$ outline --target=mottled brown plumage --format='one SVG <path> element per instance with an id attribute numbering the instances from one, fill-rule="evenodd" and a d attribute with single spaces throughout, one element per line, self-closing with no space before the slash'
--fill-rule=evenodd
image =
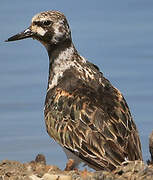
<path id="1" fill-rule="evenodd" d="M 34 16 L 31 26 L 26 30 L 8 39 L 8 41 L 12 41 L 31 37 L 40 41 L 47 49 L 49 56 L 49 76 L 47 94 L 45 104 L 45 121 L 48 134 L 58 143 L 62 146 L 68 157 L 76 160 L 76 167 L 81 160 L 96 170 L 100 170 L 104 169 L 108 170 L 112 170 L 126 160 L 133 160 L 142 159 L 142 155 L 140 142 L 138 132 L 126 102 L 120 91 L 113 87 L 109 81 L 103 76 L 98 67 L 88 61 L 79 55 L 72 42 L 69 26 L 65 17 L 62 13 L 55 11 L 47 11 Z"/>

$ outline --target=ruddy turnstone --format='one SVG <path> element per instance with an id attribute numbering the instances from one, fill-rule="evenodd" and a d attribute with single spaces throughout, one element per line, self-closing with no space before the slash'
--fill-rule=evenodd
<path id="1" fill-rule="evenodd" d="M 14 41 L 28 38 L 32 38 L 38 40 L 44 45 L 48 52 L 49 58 L 49 70 L 48 85 L 44 111 L 46 127 L 48 133 L 56 142 L 62 146 L 68 158 L 74 159 L 75 167 L 82 161 L 91 167 L 96 170 L 112 170 L 126 160 L 142 160 L 141 146 L 137 129 L 132 117 L 128 106 L 122 94 L 103 76 L 98 67 L 79 55 L 73 44 L 71 37 L 71 31 L 65 16 L 61 12 L 55 11 L 46 11 L 33 16 L 31 25 L 26 30 L 11 37 L 6 41 Z"/>

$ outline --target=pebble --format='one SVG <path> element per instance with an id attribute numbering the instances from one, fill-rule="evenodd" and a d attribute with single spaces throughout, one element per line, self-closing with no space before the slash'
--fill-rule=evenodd
<path id="1" fill-rule="evenodd" d="M 68 175 L 60 174 L 55 174 L 57 175 L 53 174 L 45 173 L 47 174 L 44 174 L 43 178 L 42 176 L 43 180 L 72 180 L 72 177 Z"/>

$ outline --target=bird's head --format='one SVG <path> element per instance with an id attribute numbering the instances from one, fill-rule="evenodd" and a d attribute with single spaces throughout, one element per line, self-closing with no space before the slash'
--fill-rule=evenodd
<path id="1" fill-rule="evenodd" d="M 47 48 L 49 47 L 47 46 L 57 45 L 60 43 L 62 43 L 67 40 L 71 40 L 71 34 L 70 29 L 65 16 L 61 12 L 55 11 L 45 11 L 47 12 L 42 12 L 34 16 L 32 19 L 31 25 L 27 29 L 22 32 L 15 35 L 9 38 L 6 42 L 10 41 L 14 41 L 23 39 L 27 38 L 31 38 L 35 39 L 39 41 Z"/>

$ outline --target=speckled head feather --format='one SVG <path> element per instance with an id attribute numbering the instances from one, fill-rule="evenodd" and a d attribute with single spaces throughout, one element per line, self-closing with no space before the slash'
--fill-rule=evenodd
<path id="1" fill-rule="evenodd" d="M 96 170 L 100 170 L 104 169 L 109 170 L 113 170 L 116 166 L 121 165 L 123 161 L 142 159 L 141 145 L 137 129 L 132 117 L 128 106 L 122 94 L 103 76 L 98 67 L 91 63 L 81 56 L 79 54 L 72 43 L 70 29 L 66 19 L 64 15 L 57 11 L 48 11 L 37 14 L 33 17 L 30 27 L 24 31 L 8 39 L 7 41 L 13 41 L 31 37 L 40 41 L 47 49 L 49 57 L 49 75 L 47 92 L 44 111 L 46 127 L 48 134 L 58 143 L 62 146 L 68 157 L 74 159 L 75 163 L 74 166 L 76 166 L 82 161 Z"/>
<path id="2" fill-rule="evenodd" d="M 35 33 L 34 39 L 35 38 L 39 40 L 48 46 L 48 44 L 57 44 L 62 42 L 66 40 L 67 39 L 71 39 L 71 33 L 66 19 L 64 15 L 64 14 L 61 13 L 57 11 L 46 11 L 48 12 L 43 12 L 36 15 L 32 18 L 32 23 L 30 27 L 31 31 Z"/>

